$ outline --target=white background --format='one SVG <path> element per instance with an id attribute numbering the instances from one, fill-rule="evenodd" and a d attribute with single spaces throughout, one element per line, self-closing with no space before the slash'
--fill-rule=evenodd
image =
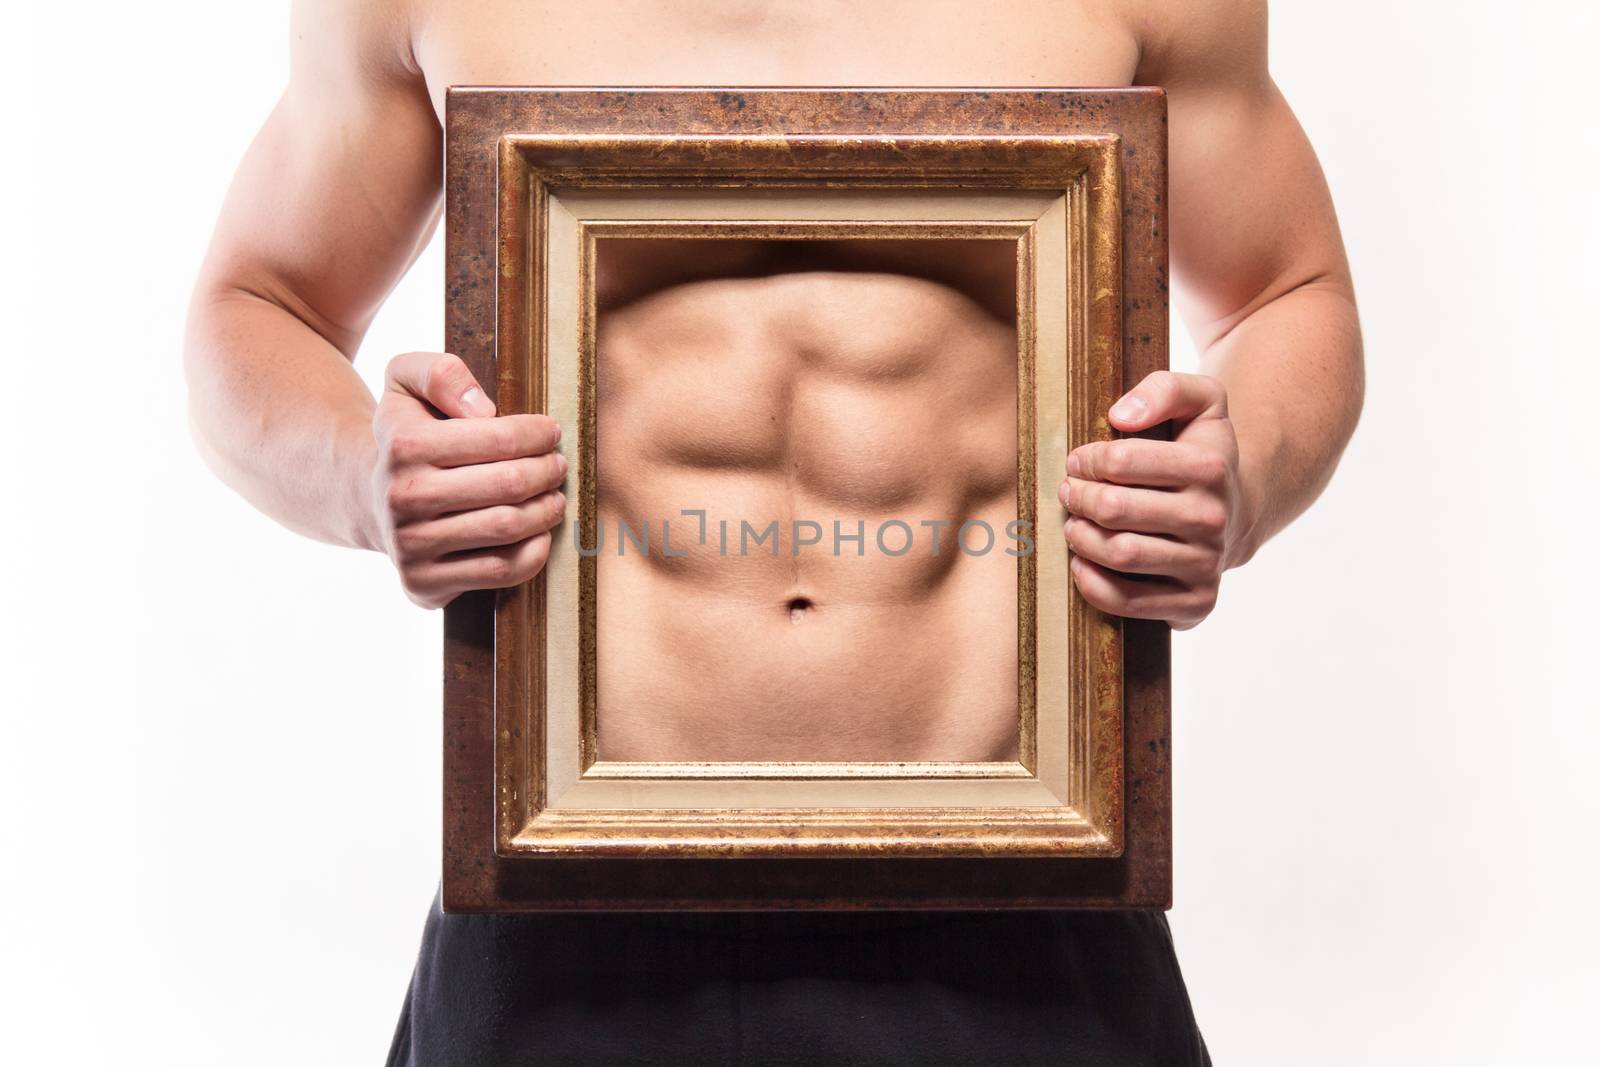
<path id="1" fill-rule="evenodd" d="M 1371 378 L 1366 415 L 1341 471 L 1316 509 L 1226 582 L 1219 611 L 1176 641 L 1176 938 L 1199 1018 L 1220 1064 L 1528 1064 L 1590 1056 L 1600 979 L 1594 768 L 1600 756 L 1594 657 L 1597 300 L 1592 6 L 1417 3 L 1280 4 L 1274 13 L 1273 71 L 1318 147 L 1340 210 L 1361 301 Z M 178 341 L 188 289 L 231 169 L 282 86 L 288 42 L 284 4 L 124 4 L 33 5 L 5 35 L 5 332 L 3 672 L 0 1058 L 10 1063 L 348 1064 L 381 1062 L 399 1008 L 439 864 L 439 617 L 409 607 L 382 558 L 304 542 L 260 517 L 207 476 L 186 438 Z M 441 345 L 441 266 L 437 242 L 390 300 L 358 364 L 372 377 L 387 353 Z"/>

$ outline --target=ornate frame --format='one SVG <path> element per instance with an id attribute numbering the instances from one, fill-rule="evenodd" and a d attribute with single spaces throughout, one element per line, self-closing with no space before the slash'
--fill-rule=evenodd
<path id="1" fill-rule="evenodd" d="M 1159 90 L 451 89 L 448 96 L 447 200 L 448 346 L 498 387 L 501 410 L 549 410 L 575 431 L 564 435 L 581 535 L 594 545 L 594 242 L 604 236 L 984 236 L 1018 244 L 1019 515 L 1032 520 L 1039 554 L 1019 557 L 1019 762 L 1015 764 L 636 764 L 594 759 L 595 561 L 559 541 L 543 577 L 516 589 L 461 598 L 447 610 L 445 906 L 449 909 L 1058 906 L 1166 906 L 1170 895 L 1165 628 L 1103 616 L 1076 596 L 1036 596 L 1037 589 L 1069 589 L 1051 474 L 1075 444 L 1111 435 L 1103 414 L 1125 380 L 1165 364 L 1164 99 Z"/>

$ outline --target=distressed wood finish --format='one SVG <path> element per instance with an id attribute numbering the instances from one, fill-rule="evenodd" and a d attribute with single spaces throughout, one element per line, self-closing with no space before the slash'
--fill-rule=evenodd
<path id="1" fill-rule="evenodd" d="M 1171 903 L 1167 631 L 1161 624 L 1093 619 L 1103 638 L 1072 663 L 1073 683 L 1100 697 L 1101 738 L 1120 737 L 1116 747 L 1085 745 L 1085 795 L 1106 847 L 1068 848 L 1041 838 L 1019 848 L 1001 832 L 932 833 L 915 845 L 830 821 L 825 808 L 809 813 L 821 833 L 806 858 L 789 858 L 806 818 L 775 837 L 772 816 L 740 846 L 740 818 L 650 812 L 651 819 L 589 818 L 566 843 L 584 846 L 531 859 L 519 856 L 504 828 L 527 816 L 527 796 L 513 798 L 520 779 L 496 776 L 496 730 L 505 755 L 511 708 L 543 708 L 544 671 L 528 667 L 543 642 L 542 581 L 503 595 L 497 632 L 495 594 L 460 597 L 446 612 L 444 897 L 447 910 L 1065 907 L 1166 907 Z M 641 147 L 658 173 L 707 181 L 707 171 L 728 170 L 727 138 L 749 165 L 803 184 L 861 186 L 875 180 L 859 170 L 860 150 L 840 152 L 837 135 L 920 143 L 918 167 L 929 179 L 1026 187 L 1036 173 L 1039 137 L 1099 137 L 1116 150 L 1122 202 L 1121 241 L 1103 253 L 1121 257 L 1121 337 L 1113 336 L 1119 317 L 1102 318 L 1086 350 L 1120 357 L 1120 367 L 1101 368 L 1097 382 L 1133 381 L 1166 364 L 1165 105 L 1160 90 L 452 89 L 447 114 L 447 334 L 449 347 L 518 406 L 540 409 L 542 382 L 519 372 L 528 359 L 496 361 L 496 333 L 520 346 L 545 312 L 538 299 L 507 304 L 528 255 L 521 226 L 497 234 L 496 212 L 514 218 L 528 200 L 518 156 L 537 145 L 546 175 L 562 173 L 561 145 L 584 144 L 583 181 L 610 180 L 595 169 L 593 145 L 626 140 L 634 162 L 619 157 L 618 185 L 635 182 Z M 640 828 L 653 824 L 665 832 L 653 847 L 637 847 Z M 1095 436 L 1106 436 L 1103 395 L 1094 395 Z M 1031 737 L 1024 721 L 1024 763 L 1031 763 Z M 748 184 L 750 175 L 731 174 L 720 184 Z M 1096 615 L 1074 596 L 1074 616 Z M 588 666 L 592 676 L 593 634 L 585 634 Z M 1099 225 L 1088 238 L 1105 242 L 1108 227 Z M 525 727 L 543 729 L 535 714 Z"/>
<path id="2" fill-rule="evenodd" d="M 593 283 L 599 234 L 641 233 L 682 241 L 737 235 L 794 240 L 909 236 L 931 241 L 984 237 L 1013 245 L 1019 286 L 1017 514 L 1035 532 L 1041 507 L 1054 512 L 1054 478 L 1038 479 L 1040 465 L 1059 470 L 1068 447 L 1109 436 L 1099 416 L 1120 393 L 1120 206 L 1118 140 L 1114 135 L 991 136 L 653 136 L 509 134 L 501 139 L 496 348 L 500 411 L 547 411 L 574 430 L 561 445 L 578 489 L 574 522 L 588 545 L 596 542 L 597 355 Z M 506 591 L 497 603 L 495 723 L 499 855 L 736 856 L 1117 855 L 1121 849 L 1121 624 L 1076 598 L 1035 597 L 1038 571 L 1054 589 L 1067 586 L 1066 547 L 1055 538 L 1034 538 L 1038 551 L 1017 556 L 1018 726 L 1021 760 L 990 763 L 753 762 L 706 765 L 723 771 L 685 775 L 673 766 L 596 761 L 597 559 L 555 541 L 542 581 Z"/>

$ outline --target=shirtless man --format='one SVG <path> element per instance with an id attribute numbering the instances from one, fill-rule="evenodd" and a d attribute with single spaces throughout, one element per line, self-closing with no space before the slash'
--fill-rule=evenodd
<path id="1" fill-rule="evenodd" d="M 904 2 L 517 2 L 513 0 L 304 0 L 294 8 L 291 83 L 240 166 L 196 290 L 186 351 L 196 437 L 216 472 L 267 514 L 309 536 L 389 554 L 411 599 L 435 608 L 467 590 L 520 584 L 540 571 L 565 508 L 555 425 L 540 415 L 501 415 L 459 359 L 435 352 L 393 357 L 382 398 L 370 397 L 349 362 L 382 300 L 428 239 L 440 215 L 443 92 L 451 84 L 1078 86 L 1162 85 L 1169 91 L 1170 239 L 1179 308 L 1202 353 L 1204 375 L 1153 374 L 1111 407 L 1112 425 L 1129 433 L 1171 420 L 1173 440 L 1090 444 L 1072 454 L 1060 488 L 1074 581 L 1087 601 L 1108 612 L 1192 627 L 1213 609 L 1220 579 L 1310 504 L 1330 476 L 1361 408 L 1361 347 L 1353 294 L 1334 214 L 1315 156 L 1266 69 L 1266 12 L 1259 0 Z M 445 916 L 433 908 L 391 1063 L 654 1062 L 1205 1062 L 1161 914 L 1026 913 L 953 916 Z M 849 451 L 806 440 L 806 428 L 856 434 L 923 385 L 913 374 L 899 394 L 871 398 L 839 361 L 906 360 L 932 315 L 971 354 L 1000 348 L 977 282 L 931 277 L 926 266 L 864 267 L 841 255 L 760 278 L 689 279 L 687 265 L 635 263 L 643 295 L 617 304 L 608 342 L 616 413 L 671 432 L 650 447 L 604 446 L 618 489 L 612 511 L 698 505 L 650 482 L 675 462 L 708 486 L 720 461 L 760 484 L 787 448 L 815 468 L 799 485 L 848 519 L 850 489 L 861 512 L 892 511 L 905 456 L 864 457 L 848 472 Z M 714 632 L 761 626 L 773 665 L 797 678 L 819 656 L 866 690 L 862 707 L 909 683 L 903 672 L 876 676 L 849 656 L 857 636 L 934 622 L 940 654 L 963 654 L 962 597 L 927 575 L 895 587 L 886 570 L 775 576 L 743 598 L 705 588 L 696 609 L 722 612 Z M 815 410 L 773 434 L 740 433 L 717 397 L 643 396 L 626 372 L 720 300 L 766 329 L 764 394 L 804 391 Z M 917 504 L 966 515 L 987 505 L 990 420 L 943 396 L 940 420 L 915 423 L 929 451 L 958 465 L 913 478 Z M 897 714 L 857 724 L 851 744 L 900 753 L 1002 751 L 1003 696 L 970 718 Z M 601 747 L 661 755 L 768 744 L 775 724 L 696 723 L 670 710 L 650 720 L 618 718 Z M 678 633 L 677 645 L 618 664 L 603 692 L 684 691 L 708 632 Z M 661 561 L 608 573 L 663 611 L 684 586 Z M 833 341 L 820 371 L 803 353 L 820 338 Z M 870 303 L 875 337 L 847 328 Z M 952 681 L 934 670 L 928 692 Z"/>

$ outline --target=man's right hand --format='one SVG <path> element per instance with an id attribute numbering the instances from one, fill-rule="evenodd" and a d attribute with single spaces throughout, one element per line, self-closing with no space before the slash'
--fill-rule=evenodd
<path id="1" fill-rule="evenodd" d="M 467 590 L 513 587 L 538 575 L 548 558 L 553 529 L 564 516 L 566 499 L 559 489 L 566 473 L 566 459 L 555 450 L 561 431 L 553 419 L 541 414 L 495 415 L 495 405 L 459 357 L 440 353 L 409 353 L 394 358 L 387 367 L 385 388 L 374 417 L 373 428 L 377 449 L 373 483 L 373 504 L 383 547 L 395 564 L 408 597 L 423 607 L 439 608 Z"/>

